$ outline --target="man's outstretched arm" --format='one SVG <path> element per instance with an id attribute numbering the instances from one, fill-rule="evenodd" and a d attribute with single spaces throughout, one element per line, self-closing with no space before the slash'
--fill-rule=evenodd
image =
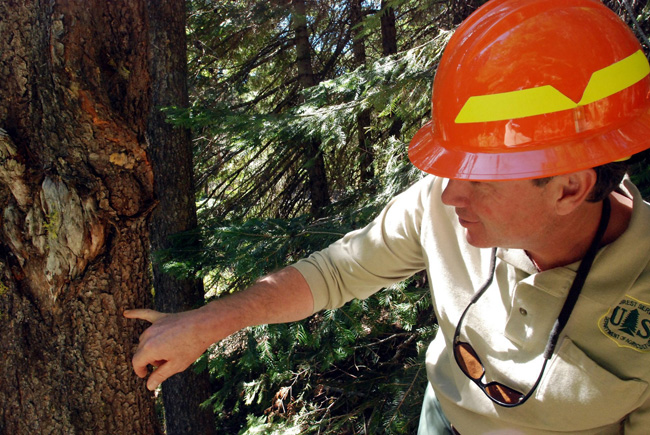
<path id="1" fill-rule="evenodd" d="M 123 315 L 128 318 L 146 320 L 153 324 L 140 335 L 139 346 L 132 360 L 135 373 L 142 378 L 146 377 L 149 365 L 157 367 L 149 377 L 147 384 L 148 389 L 153 390 L 169 377 L 186 369 L 212 344 L 245 327 L 264 324 L 283 323 L 304 319 L 313 313 L 313 298 L 307 283 L 301 274 L 293 267 L 288 267 L 261 279 L 248 289 L 214 301 L 198 309 L 174 314 L 162 313 L 147 309 L 126 310 Z"/>

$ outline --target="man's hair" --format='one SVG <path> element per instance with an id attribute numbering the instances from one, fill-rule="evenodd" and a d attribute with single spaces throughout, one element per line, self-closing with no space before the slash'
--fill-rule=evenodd
<path id="1" fill-rule="evenodd" d="M 602 201 L 619 186 L 628 170 L 628 161 L 621 161 L 619 162 L 613 162 L 593 168 L 596 172 L 597 176 L 597 180 L 587 201 L 592 202 L 598 202 Z"/>
<path id="2" fill-rule="evenodd" d="M 597 176 L 597 180 L 587 200 L 589 202 L 598 202 L 602 201 L 619 186 L 628 169 L 628 161 L 621 161 L 617 162 L 612 162 L 593 168 Z M 547 177 L 545 178 L 533 179 L 534 184 L 541 187 L 547 184 L 552 177 Z"/>

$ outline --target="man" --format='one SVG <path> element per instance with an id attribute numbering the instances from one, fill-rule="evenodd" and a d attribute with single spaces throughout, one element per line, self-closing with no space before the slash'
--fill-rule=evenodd
<path id="1" fill-rule="evenodd" d="M 491 0 L 463 23 L 449 42 L 434 81 L 433 120 L 421 128 L 410 144 L 409 157 L 417 167 L 431 174 L 391 201 L 373 222 L 312 256 L 265 278 L 247 290 L 193 311 L 170 315 L 142 309 L 124 313 L 153 323 L 144 333 L 133 362 L 137 375 L 145 377 L 148 365 L 158 366 L 146 384 L 152 389 L 173 374 L 185 369 L 211 344 L 248 325 L 294 321 L 325 308 L 338 307 L 353 298 L 363 298 L 426 267 L 440 330 L 427 353 L 428 386 L 418 433 L 434 433 L 646 433 L 650 418 L 650 208 L 629 181 L 619 185 L 625 171 L 624 160 L 650 146 L 650 66 L 633 34 L 618 17 L 595 0 Z"/>

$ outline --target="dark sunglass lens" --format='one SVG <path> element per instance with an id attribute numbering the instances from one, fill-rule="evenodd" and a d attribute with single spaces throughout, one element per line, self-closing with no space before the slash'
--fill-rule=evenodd
<path id="1" fill-rule="evenodd" d="M 509 404 L 515 404 L 519 402 L 525 395 L 504 385 L 499 383 L 490 383 L 485 386 L 485 390 L 489 396 L 499 402 Z"/>
<path id="2" fill-rule="evenodd" d="M 457 343 L 454 349 L 459 366 L 466 375 L 475 380 L 481 379 L 484 373 L 483 365 L 473 349 L 468 343 L 460 342 L 462 343 Z"/>

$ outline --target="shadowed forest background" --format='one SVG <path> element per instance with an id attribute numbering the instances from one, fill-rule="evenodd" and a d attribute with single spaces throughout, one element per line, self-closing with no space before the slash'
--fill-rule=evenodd
<path id="1" fill-rule="evenodd" d="M 409 164 L 406 152 L 410 138 L 431 115 L 431 85 L 440 56 L 455 27 L 485 0 L 296 0 L 290 1 L 192 0 L 177 3 L 186 9 L 182 26 L 186 51 L 167 50 L 166 21 L 155 21 L 153 1 L 133 8 L 150 28 L 146 45 L 132 35 L 128 47 L 152 47 L 140 56 L 149 59 L 146 103 L 134 97 L 105 103 L 121 113 L 115 119 L 134 119 L 128 138 L 98 132 L 95 121 L 91 142 L 108 135 L 106 147 L 125 140 L 142 147 L 142 160 L 129 161 L 131 153 L 106 153 L 105 158 L 122 171 L 105 177 L 96 162 L 88 172 L 56 166 L 59 158 L 74 169 L 69 152 L 36 153 L 30 143 L 47 140 L 26 135 L 28 111 L 14 113 L 8 104 L 0 113 L 0 200 L 5 202 L 0 262 L 0 327 L 6 327 L 3 337 L 27 337 L 0 348 L 7 356 L 0 380 L 16 377 L 18 361 L 44 360 L 36 349 L 30 357 L 18 358 L 50 333 L 24 324 L 24 317 L 58 332 L 58 349 L 85 349 L 82 322 L 67 308 L 75 301 L 89 306 L 94 300 L 87 283 L 72 291 L 73 284 L 113 258 L 120 249 L 116 243 L 87 258 L 76 275 L 61 279 L 55 303 L 26 288 L 37 284 L 24 265 L 37 254 L 16 248 L 24 245 L 32 201 L 19 202 L 21 174 L 9 170 L 8 161 L 37 162 L 32 191 L 53 192 L 90 182 L 87 192 L 110 191 L 110 206 L 85 207 L 83 212 L 100 218 L 86 220 L 85 233 L 101 234 L 102 242 L 117 240 L 136 224 L 144 245 L 151 242 L 152 273 L 144 260 L 134 275 L 154 275 L 134 284 L 140 294 L 100 304 L 95 312 L 113 312 L 117 326 L 128 331 L 109 352 L 131 354 L 141 328 L 118 319 L 120 310 L 144 302 L 170 312 L 186 308 L 242 289 L 262 275 L 290 264 L 369 222 L 387 201 L 423 175 Z M 66 403 L 69 413 L 57 420 L 70 432 L 117 433 L 119 424 L 102 426 L 76 409 L 121 401 L 109 390 L 142 391 L 143 398 L 126 400 L 147 411 L 150 402 L 155 404 L 155 417 L 143 417 L 137 433 L 190 433 L 174 407 L 199 407 L 210 425 L 222 434 L 415 434 L 426 381 L 423 353 L 437 330 L 424 273 L 365 300 L 351 302 L 341 309 L 322 312 L 300 323 L 249 328 L 212 347 L 191 369 L 205 383 L 184 377 L 176 390 L 147 396 L 139 379 L 112 384 L 91 404 Z M 86 57 L 113 74 L 96 80 L 129 97 L 138 72 L 135 61 L 124 62 L 102 50 Z M 156 154 L 158 138 L 180 133 L 178 141 L 189 141 L 193 166 L 180 174 L 185 187 L 178 197 L 160 189 L 182 164 L 173 155 Z M 605 0 L 635 31 L 648 54 L 650 6 L 647 0 Z M 62 237 L 65 212 L 40 199 L 44 259 Z M 46 389 L 63 397 L 70 390 L 88 387 L 92 375 L 74 386 L 65 377 L 78 363 L 73 357 L 66 370 L 53 369 L 57 384 Z M 22 403 L 19 408 L 5 406 L 0 435 L 22 425 L 14 420 L 29 413 L 40 402 Z M 143 191 L 141 205 L 120 207 L 109 179 L 131 180 L 119 192 Z M 179 99 L 167 99 L 158 84 L 173 76 L 183 80 Z M 165 217 L 151 212 L 162 205 L 163 215 L 188 210 L 185 227 L 165 226 Z M 650 170 L 645 164 L 636 166 L 633 180 L 650 196 Z M 47 50 L 57 56 L 56 24 L 49 18 L 53 32 L 42 38 Z M 28 294 L 29 316 L 18 308 L 21 294 Z M 154 64 L 168 52 L 178 54 L 156 70 Z M 0 404 L 16 402 L 15 395 L 3 391 Z M 132 291 L 126 287 L 105 291 L 116 297 Z M 151 160 L 152 166 L 139 175 L 132 172 Z M 149 246 L 124 247 L 139 250 L 149 259 Z M 55 134 L 64 128 L 60 120 L 49 127 Z M 123 56 L 138 56 L 135 48 L 119 52 Z M 85 138 L 78 146 L 88 155 Z M 195 295 L 180 301 L 179 294 Z M 115 363 L 124 373 L 124 361 Z M 186 403 L 175 398 L 192 396 Z M 61 34 L 69 27 L 63 19 Z"/>

